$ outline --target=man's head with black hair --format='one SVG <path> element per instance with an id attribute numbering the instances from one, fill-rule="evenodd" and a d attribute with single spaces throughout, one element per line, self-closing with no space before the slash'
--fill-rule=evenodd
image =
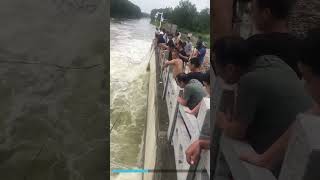
<path id="1" fill-rule="evenodd" d="M 180 88 L 184 88 L 188 83 L 190 81 L 190 77 L 186 74 L 185 73 L 181 73 L 176 76 L 176 81 L 178 85 Z"/>
<path id="2" fill-rule="evenodd" d="M 213 47 L 215 55 L 215 68 L 217 75 L 221 77 L 226 83 L 233 84 L 237 82 L 242 74 L 247 71 L 247 70 L 251 64 L 253 59 L 250 55 L 249 49 L 245 40 L 239 37 L 228 36 L 230 37 L 224 37 L 219 39 L 215 42 Z"/>
<path id="3" fill-rule="evenodd" d="M 203 41 L 199 39 L 196 44 L 196 49 L 198 49 L 198 50 L 202 48 L 203 46 Z"/>
<path id="4" fill-rule="evenodd" d="M 191 72 L 195 72 L 195 71 L 199 70 L 199 69 L 201 66 L 200 61 L 198 57 L 194 57 L 190 59 L 189 67 Z"/>
<path id="5" fill-rule="evenodd" d="M 169 43 L 171 42 L 168 43 L 169 49 L 170 51 L 175 48 L 175 46 L 173 42 Z"/>
<path id="6" fill-rule="evenodd" d="M 302 44 L 301 48 L 303 53 L 302 57 L 299 63 L 299 68 L 305 81 L 305 86 L 307 90 L 318 104 L 320 105 L 320 54 L 319 56 L 320 48 L 320 28 L 319 28 L 309 31 L 306 38 Z"/>
<path id="7" fill-rule="evenodd" d="M 252 16 L 255 26 L 258 30 L 263 32 L 276 31 L 280 28 L 285 28 L 283 27 L 273 27 L 276 26 L 287 26 L 287 19 L 290 14 L 292 9 L 294 6 L 296 2 L 296 0 L 253 0 L 252 3 Z"/>
<path id="8" fill-rule="evenodd" d="M 184 48 L 183 42 L 181 40 L 177 42 L 177 48 Z"/>
<path id="9" fill-rule="evenodd" d="M 182 48 L 186 48 L 185 47 L 187 43 L 184 41 L 183 43 L 181 40 L 182 44 Z"/>
<path id="10" fill-rule="evenodd" d="M 172 48 L 172 52 L 171 50 L 172 55 L 172 59 L 176 59 L 180 56 L 178 56 L 179 52 L 177 48 Z"/>

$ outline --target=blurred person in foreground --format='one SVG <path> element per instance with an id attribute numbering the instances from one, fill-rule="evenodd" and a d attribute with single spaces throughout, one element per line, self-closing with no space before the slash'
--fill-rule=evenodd
<path id="1" fill-rule="evenodd" d="M 303 55 L 301 59 L 298 64 L 303 79 L 305 83 L 305 88 L 307 92 L 311 95 L 314 101 L 313 107 L 308 110 L 305 114 L 315 116 L 320 120 L 320 58 L 319 54 L 320 48 L 320 28 L 309 31 L 307 37 L 302 44 L 301 48 Z M 276 165 L 282 162 L 285 155 L 290 137 L 292 131 L 290 127 L 274 144 L 264 152 L 254 153 L 245 153 L 241 155 L 241 159 L 258 166 L 264 167 L 272 170 L 278 166 Z"/>
<path id="2" fill-rule="evenodd" d="M 225 83 L 232 85 L 237 83 L 235 107 L 233 111 L 219 112 L 215 123 L 222 129 L 224 134 L 229 137 L 235 139 L 248 142 L 256 152 L 260 153 L 266 151 L 286 130 L 291 124 L 297 114 L 303 112 L 310 107 L 311 102 L 309 97 L 304 92 L 303 87 L 295 72 L 283 61 L 276 56 L 269 55 L 261 56 L 252 56 L 246 42 L 240 38 L 232 37 L 224 37 L 215 42 L 216 64 L 217 74 L 223 79 Z M 276 176 L 280 170 L 278 165 L 273 171 Z"/>

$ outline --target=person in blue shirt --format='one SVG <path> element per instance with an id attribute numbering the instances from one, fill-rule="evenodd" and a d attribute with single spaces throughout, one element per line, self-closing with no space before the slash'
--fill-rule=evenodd
<path id="1" fill-rule="evenodd" d="M 197 52 L 198 50 L 197 55 L 197 59 L 198 57 L 201 65 L 202 65 L 204 61 L 206 53 L 206 49 L 205 46 L 204 46 L 202 41 L 201 40 L 197 42 L 196 46 Z"/>

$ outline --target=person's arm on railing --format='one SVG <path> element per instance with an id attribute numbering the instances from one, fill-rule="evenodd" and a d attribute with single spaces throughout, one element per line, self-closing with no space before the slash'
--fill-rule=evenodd
<path id="1" fill-rule="evenodd" d="M 223 123 L 221 123 L 223 131 L 224 134 L 229 137 L 235 139 L 239 140 L 244 141 L 246 136 L 246 132 L 248 127 L 248 123 L 246 123 L 239 121 L 235 119 L 234 119 L 231 121 L 227 120 L 223 120 Z"/>
<path id="2" fill-rule="evenodd" d="M 184 106 L 187 106 L 187 104 L 192 95 L 193 91 L 192 93 L 192 88 L 190 86 L 186 85 L 184 88 L 184 90 L 183 97 L 180 97 L 180 95 L 177 99 L 178 103 L 179 103 Z"/>
<path id="3" fill-rule="evenodd" d="M 185 56 L 184 56 L 180 53 L 179 52 L 179 57 L 185 62 L 187 62 L 189 57 Z"/>
<path id="4" fill-rule="evenodd" d="M 198 160 L 199 161 L 202 148 L 203 149 L 209 149 L 210 147 L 210 140 L 208 139 L 198 139 L 190 145 L 186 151 L 186 159 L 188 163 L 192 165 L 197 164 Z"/>
<path id="5" fill-rule="evenodd" d="M 271 170 L 278 163 L 284 158 L 288 144 L 291 133 L 292 126 L 290 128 L 274 143 L 273 143 L 271 147 L 266 151 L 262 154 L 252 153 L 245 153 L 241 155 L 240 154 L 240 159 L 261 167 L 267 168 Z"/>
<path id="6" fill-rule="evenodd" d="M 203 124 L 201 130 L 200 134 L 199 139 L 192 143 L 188 148 L 185 153 L 186 153 L 186 158 L 188 163 L 192 165 L 192 164 L 196 164 L 199 161 L 202 148 L 203 149 L 210 149 L 210 119 L 205 119 Z"/>
<path id="7" fill-rule="evenodd" d="M 166 60 L 164 64 L 163 69 L 167 67 L 172 64 L 175 64 L 176 61 L 175 60 L 171 60 L 171 61 Z"/>
<path id="8" fill-rule="evenodd" d="M 259 85 L 256 80 L 255 76 L 245 76 L 247 77 L 242 77 L 238 84 L 237 88 L 235 90 L 235 96 L 234 101 L 231 105 L 227 104 L 228 107 L 226 108 L 224 116 L 220 116 L 218 121 L 221 122 L 224 130 L 224 134 L 229 137 L 239 140 L 244 140 L 246 136 L 246 132 L 249 125 L 253 122 L 255 113 L 256 113 L 257 105 L 259 102 L 261 96 L 257 93 L 260 92 L 256 90 Z"/>
<path id="9" fill-rule="evenodd" d="M 185 109 L 186 113 L 192 114 L 195 115 L 198 113 L 201 106 L 202 100 L 199 104 L 198 102 L 198 105 L 191 110 L 192 109 L 186 108 L 186 111 Z"/>
<path id="10" fill-rule="evenodd" d="M 184 106 L 188 105 L 187 104 L 187 101 L 186 100 L 179 96 L 177 99 L 178 103 L 179 103 Z"/>
<path id="11" fill-rule="evenodd" d="M 165 50 L 169 49 L 169 45 L 168 47 L 166 43 L 163 43 L 159 44 L 159 46 L 160 48 Z"/>
<path id="12" fill-rule="evenodd" d="M 191 55 L 190 54 L 189 60 L 192 58 L 197 57 L 199 52 L 198 51 L 196 48 L 194 48 Z"/>

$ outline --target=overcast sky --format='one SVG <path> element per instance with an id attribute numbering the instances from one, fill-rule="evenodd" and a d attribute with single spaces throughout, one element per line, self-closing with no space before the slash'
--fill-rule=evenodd
<path id="1" fill-rule="evenodd" d="M 174 8 L 175 7 L 179 4 L 180 0 L 129 0 L 132 2 L 137 5 L 141 8 L 142 12 L 150 13 L 152 9 L 154 9 L 170 7 Z M 189 0 L 191 3 L 196 5 L 198 11 L 199 11 L 206 8 L 210 8 L 210 0 Z"/>

